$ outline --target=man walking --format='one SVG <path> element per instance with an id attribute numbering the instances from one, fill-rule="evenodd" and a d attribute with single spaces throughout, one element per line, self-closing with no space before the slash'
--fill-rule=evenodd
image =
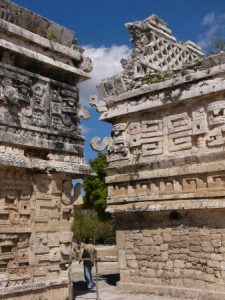
<path id="1" fill-rule="evenodd" d="M 97 257 L 97 252 L 90 238 L 89 238 L 85 240 L 86 244 L 82 254 L 82 258 L 84 267 L 84 275 L 86 283 L 86 288 L 88 289 L 92 289 L 94 285 L 92 277 L 92 268 Z"/>

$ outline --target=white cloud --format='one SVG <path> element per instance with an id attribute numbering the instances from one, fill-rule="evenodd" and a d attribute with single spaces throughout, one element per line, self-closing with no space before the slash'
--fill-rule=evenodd
<path id="1" fill-rule="evenodd" d="M 215 12 L 211 12 L 209 13 L 206 15 L 205 15 L 201 24 L 204 26 L 205 25 L 209 25 L 213 24 L 213 23 L 215 20 Z"/>
<path id="2" fill-rule="evenodd" d="M 209 12 L 209 13 L 205 15 L 201 23 L 201 24 L 205 30 L 199 37 L 199 40 L 198 45 L 203 48 L 202 49 L 206 51 L 210 50 L 210 49 L 212 45 L 212 40 L 215 38 L 219 38 L 223 40 L 224 39 L 225 31 L 225 22 L 224 24 L 225 17 L 225 13 L 223 13 Z"/>
<path id="3" fill-rule="evenodd" d="M 109 48 L 103 46 L 98 48 L 96 48 L 89 46 L 84 46 L 85 51 L 84 54 L 92 59 L 93 67 L 93 72 L 89 75 L 93 78 L 87 81 L 80 84 L 80 100 L 83 105 L 87 105 L 88 103 L 89 96 L 94 94 L 98 94 L 96 89 L 96 85 L 100 83 L 102 79 L 113 76 L 113 75 L 118 74 L 122 71 L 122 67 L 120 61 L 122 58 L 126 58 L 130 53 L 130 49 L 125 45 L 114 45 Z"/>
<path id="4" fill-rule="evenodd" d="M 85 124 L 80 124 L 79 126 L 81 130 L 82 134 L 84 134 L 84 135 L 92 131 L 92 128 L 90 128 L 84 125 Z"/>
<path id="5" fill-rule="evenodd" d="M 198 44 L 203 50 L 207 50 L 207 49 L 212 43 L 212 39 L 218 36 L 217 34 L 219 30 L 219 25 L 215 24 L 215 25 L 210 26 L 210 28 L 201 35 L 199 40 Z"/>

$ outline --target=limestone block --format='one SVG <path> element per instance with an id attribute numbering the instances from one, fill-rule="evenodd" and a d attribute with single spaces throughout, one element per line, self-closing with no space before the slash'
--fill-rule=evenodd
<path id="1" fill-rule="evenodd" d="M 147 229 L 143 230 L 142 229 L 142 233 L 143 237 L 152 237 L 152 233 L 153 234 L 151 230 L 145 230 Z"/>
<path id="2" fill-rule="evenodd" d="M 223 269 L 221 272 L 221 276 L 224 280 L 225 278 L 225 273 Z"/>
<path id="3" fill-rule="evenodd" d="M 160 250 L 163 251 L 167 251 L 168 249 L 168 244 L 163 244 L 160 246 Z"/>
<path id="4" fill-rule="evenodd" d="M 157 273 L 156 270 L 152 269 L 147 269 L 147 273 L 146 276 L 154 278 L 155 277 L 157 277 Z"/>
<path id="5" fill-rule="evenodd" d="M 174 263 L 171 261 L 167 261 L 166 266 L 165 264 L 165 269 L 168 270 L 172 270 L 174 267 Z"/>
<path id="6" fill-rule="evenodd" d="M 190 248 L 190 251 L 196 252 L 200 252 L 201 251 L 201 247 L 199 246 L 190 246 L 189 250 Z"/>
<path id="7" fill-rule="evenodd" d="M 169 257 L 167 252 L 163 252 L 161 255 L 161 259 L 163 262 L 168 260 L 168 256 Z"/>
<path id="8" fill-rule="evenodd" d="M 207 263 L 208 266 L 212 268 L 219 268 L 220 264 L 219 261 L 215 260 L 208 260 Z"/>
<path id="9" fill-rule="evenodd" d="M 212 246 L 215 247 L 221 247 L 222 244 L 220 239 L 214 240 L 213 238 L 212 242 Z"/>
<path id="10" fill-rule="evenodd" d="M 223 255 L 219 254 L 212 253 L 211 255 L 211 259 L 217 261 L 223 261 Z"/>
<path id="11" fill-rule="evenodd" d="M 160 253 L 160 247 L 158 246 L 151 246 L 147 249 L 150 249 L 148 251 L 150 252 L 147 252 L 151 255 L 159 255 Z M 147 251 L 147 250 L 145 247 L 144 249 Z"/>
<path id="12" fill-rule="evenodd" d="M 145 260 L 140 260 L 142 261 L 138 261 L 138 264 L 140 268 L 144 267 L 148 268 L 149 266 L 149 262 Z"/>
<path id="13" fill-rule="evenodd" d="M 210 253 L 211 253 L 215 250 L 214 249 L 213 247 L 204 247 L 206 246 L 202 247 L 203 252 Z"/>
<path id="14" fill-rule="evenodd" d="M 153 235 L 153 240 L 156 245 L 161 245 L 163 242 L 163 240 L 161 236 L 159 235 L 155 235 L 154 237 Z"/>
<path id="15" fill-rule="evenodd" d="M 123 231 L 121 231 L 117 230 L 116 232 L 116 236 L 117 246 L 119 249 L 123 249 L 125 244 L 124 245 L 125 241 L 125 235 Z"/>
<path id="16" fill-rule="evenodd" d="M 224 254 L 225 252 L 225 247 L 220 247 L 219 250 L 220 253 Z"/>
<path id="17" fill-rule="evenodd" d="M 59 239 L 60 243 L 65 243 L 63 244 L 70 243 L 72 242 L 73 234 L 71 231 L 62 231 L 64 232 L 60 232 Z"/>
<path id="18" fill-rule="evenodd" d="M 126 253 L 125 250 L 118 249 L 118 260 L 119 268 L 122 269 L 126 269 L 127 267 Z"/>
<path id="19" fill-rule="evenodd" d="M 186 262 L 185 264 L 185 268 L 187 268 L 188 269 L 193 267 L 193 264 L 189 262 Z"/>
<path id="20" fill-rule="evenodd" d="M 215 278 L 214 274 L 204 274 L 204 280 L 208 282 L 215 282 Z"/>
<path id="21" fill-rule="evenodd" d="M 172 240 L 172 235 L 168 233 L 164 233 L 163 236 L 163 238 L 164 242 L 168 242 Z"/>
<path id="22" fill-rule="evenodd" d="M 126 257 L 127 260 L 135 260 L 136 259 L 136 255 L 132 254 L 127 254 Z"/>
<path id="23" fill-rule="evenodd" d="M 185 267 L 184 261 L 179 260 L 175 260 L 174 263 L 174 268 L 176 268 L 181 269 Z"/>
<path id="24" fill-rule="evenodd" d="M 138 268 L 138 264 L 137 260 L 127 260 L 127 266 L 132 269 L 137 269 Z"/>
<path id="25" fill-rule="evenodd" d="M 151 248 L 153 247 L 145 246 L 141 246 L 140 249 L 140 254 L 143 255 L 148 255 L 150 252 L 150 254 L 154 252 L 155 250 Z"/>
<path id="26" fill-rule="evenodd" d="M 199 232 L 200 235 L 203 236 L 209 236 L 210 232 L 209 229 L 200 229 Z"/>
<path id="27" fill-rule="evenodd" d="M 120 271 L 121 281 L 128 281 L 130 278 L 130 270 L 122 270 Z"/>
<path id="28" fill-rule="evenodd" d="M 201 242 L 199 238 L 192 238 L 190 241 L 190 245 L 199 246 Z M 187 239 L 189 240 L 188 236 Z"/>

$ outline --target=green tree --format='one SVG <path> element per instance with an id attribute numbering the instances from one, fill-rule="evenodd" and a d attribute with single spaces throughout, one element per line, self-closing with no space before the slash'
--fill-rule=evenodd
<path id="1" fill-rule="evenodd" d="M 111 244 L 115 243 L 115 226 L 114 221 L 113 219 L 105 221 L 100 220 L 97 213 L 94 209 L 83 209 L 80 207 L 75 207 L 74 214 L 74 220 L 72 230 L 73 230 L 75 239 L 79 242 L 85 242 L 86 238 L 92 238 L 95 244 L 96 243 L 104 243 Z"/>
<path id="2" fill-rule="evenodd" d="M 111 244 L 115 244 L 115 222 L 111 215 L 105 212 L 107 205 L 106 201 L 107 195 L 107 187 L 105 182 L 107 163 L 105 154 L 100 153 L 97 158 L 90 161 L 90 165 L 97 175 L 95 177 L 89 176 L 84 179 L 84 183 L 83 185 L 85 194 L 84 195 L 84 202 L 83 207 L 76 207 L 74 211 L 74 215 L 73 230 L 75 239 L 80 242 L 84 242 L 86 238 L 92 238 L 96 243 Z"/>
<path id="3" fill-rule="evenodd" d="M 225 41 L 219 38 L 213 38 L 211 41 L 212 47 L 212 51 L 209 52 L 209 54 L 214 54 L 218 53 L 222 51 L 225 51 Z"/>
<path id="4" fill-rule="evenodd" d="M 99 153 L 97 158 L 90 160 L 90 164 L 92 168 L 95 172 L 97 176 L 95 177 L 89 176 L 84 179 L 84 185 L 83 185 L 85 193 L 84 198 L 84 203 L 83 207 L 86 209 L 90 209 L 94 208 L 97 212 L 99 217 L 104 220 L 109 218 L 109 216 L 105 211 L 105 210 L 107 206 L 106 200 L 107 196 L 107 187 L 105 182 L 107 163 L 105 154 Z"/>

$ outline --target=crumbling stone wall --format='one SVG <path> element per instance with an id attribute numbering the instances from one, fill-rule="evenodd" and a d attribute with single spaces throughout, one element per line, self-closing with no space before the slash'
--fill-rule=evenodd
<path id="1" fill-rule="evenodd" d="M 72 255 L 72 236 L 71 227 L 74 202 L 79 195 L 80 184 L 72 185 L 72 179 L 80 178 L 92 172 L 83 157 L 83 146 L 84 138 L 79 127 L 80 118 L 87 118 L 88 114 L 79 102 L 79 96 L 78 83 L 89 78 L 88 73 L 92 69 L 90 59 L 83 56 L 83 50 L 77 46 L 73 32 L 38 15 L 14 4 L 7 0 L 0 0 L 0 138 L 1 142 L 0 149 L 0 299 L 38 299 L 42 296 L 49 299 L 66 299 L 68 292 L 68 280 L 67 269 Z"/>
<path id="2" fill-rule="evenodd" d="M 223 214 L 225 205 L 224 194 L 224 136 L 225 54 L 221 53 L 213 56 L 205 57 L 198 46 L 191 42 L 184 43 L 177 41 L 161 19 L 153 15 L 143 21 L 125 24 L 132 36 L 133 48 L 129 57 L 122 60 L 123 72 L 109 79 L 104 80 L 99 86 L 103 99 L 98 101 L 93 95 L 89 101 L 101 114 L 100 119 L 112 123 L 112 136 L 101 140 L 98 136 L 91 141 L 93 148 L 100 151 L 106 148 L 108 152 L 108 165 L 106 182 L 108 186 L 108 211 L 114 214 L 117 220 L 117 236 L 119 251 L 119 265 L 121 272 L 120 287 L 163 294 L 177 295 L 183 298 L 214 299 L 223 299 L 225 294 L 224 286 L 223 226 Z"/>

